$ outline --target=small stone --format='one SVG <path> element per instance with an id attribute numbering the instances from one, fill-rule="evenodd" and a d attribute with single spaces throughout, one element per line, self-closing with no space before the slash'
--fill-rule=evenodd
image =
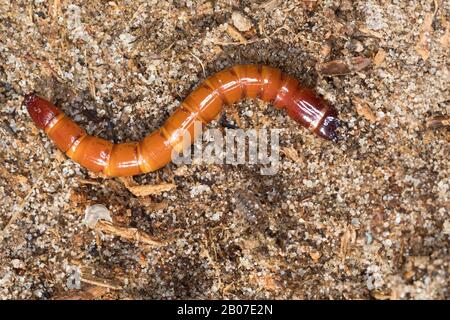
<path id="1" fill-rule="evenodd" d="M 84 224 L 91 228 L 95 228 L 95 226 L 99 220 L 103 220 L 107 221 L 112 222 L 112 218 L 108 209 L 104 205 L 100 204 L 94 204 L 96 205 L 88 206 L 85 210 L 85 216 L 83 220 Z"/>
<path id="2" fill-rule="evenodd" d="M 313 251 L 309 253 L 310 256 L 314 262 L 317 262 L 321 256 L 321 253 L 317 251 Z"/>
<path id="3" fill-rule="evenodd" d="M 193 186 L 190 193 L 191 197 L 195 197 L 199 195 L 200 194 L 211 191 L 210 190 L 210 187 L 207 185 L 200 185 Z"/>
<path id="4" fill-rule="evenodd" d="M 351 222 L 353 226 L 355 226 L 357 228 L 361 227 L 360 226 L 360 222 L 358 218 L 353 218 Z"/>
<path id="5" fill-rule="evenodd" d="M 215 213 L 211 216 L 211 220 L 214 221 L 218 221 L 220 219 L 221 215 L 220 213 Z"/>
<path id="6" fill-rule="evenodd" d="M 11 262 L 11 263 L 13 267 L 13 268 L 17 269 L 22 267 L 23 265 L 22 261 L 18 259 L 13 259 Z"/>
<path id="7" fill-rule="evenodd" d="M 443 233 L 449 235 L 450 235 L 450 220 L 446 220 L 443 225 Z"/>
<path id="8" fill-rule="evenodd" d="M 232 14 L 232 20 L 233 24 L 239 31 L 244 32 L 250 30 L 252 27 L 253 26 L 250 20 L 245 16 L 239 12 L 238 11 L 234 11 Z"/>

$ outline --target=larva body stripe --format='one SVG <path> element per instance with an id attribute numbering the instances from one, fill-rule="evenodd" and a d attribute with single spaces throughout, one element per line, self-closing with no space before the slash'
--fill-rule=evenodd
<path id="1" fill-rule="evenodd" d="M 153 132 L 139 142 L 115 144 L 97 137 L 90 136 L 56 107 L 49 102 L 34 94 L 26 95 L 25 102 L 29 113 L 38 127 L 44 130 L 60 149 L 76 162 L 90 170 L 103 173 L 109 176 L 130 176 L 157 170 L 170 162 L 173 148 L 178 152 L 182 151 L 184 134 L 187 130 L 191 135 L 191 144 L 194 139 L 194 123 L 199 120 L 205 125 L 218 116 L 225 104 L 232 104 L 244 98 L 258 98 L 273 103 L 276 108 L 284 109 L 291 118 L 323 138 L 333 140 L 337 139 L 338 120 L 336 111 L 310 89 L 301 87 L 296 79 L 274 68 L 261 65 L 238 65 L 212 75 L 201 84 L 183 101 L 181 105 L 158 130 Z"/>

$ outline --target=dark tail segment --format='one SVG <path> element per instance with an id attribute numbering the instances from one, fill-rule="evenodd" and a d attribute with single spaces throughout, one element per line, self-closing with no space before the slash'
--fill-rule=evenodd
<path id="1" fill-rule="evenodd" d="M 337 130 L 340 124 L 338 119 L 336 110 L 331 106 L 322 98 L 317 95 L 313 90 L 307 88 L 297 87 L 292 95 L 290 100 L 286 102 L 286 111 L 291 118 L 314 133 L 325 139 L 335 141 L 339 140 Z"/>
<path id="2" fill-rule="evenodd" d="M 331 141 L 337 142 L 343 138 L 339 136 L 337 131 L 341 126 L 341 121 L 337 117 L 335 109 L 328 109 L 324 116 L 322 120 L 314 132 L 318 135 L 326 139 L 333 140 Z"/>

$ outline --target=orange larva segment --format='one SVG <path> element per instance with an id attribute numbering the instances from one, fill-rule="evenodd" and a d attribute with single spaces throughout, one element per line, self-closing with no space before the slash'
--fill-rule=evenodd
<path id="1" fill-rule="evenodd" d="M 231 68 L 231 69 L 236 75 L 239 81 L 243 81 L 241 80 L 245 77 L 247 65 L 236 65 Z"/>
<path id="2" fill-rule="evenodd" d="M 224 103 L 218 92 L 211 92 L 202 102 L 200 105 L 200 115 L 201 117 L 204 121 L 204 123 L 208 123 L 217 118 L 220 114 L 223 108 Z"/>
<path id="3" fill-rule="evenodd" d="M 276 96 L 277 96 L 281 86 L 281 70 L 266 66 L 263 66 L 262 69 L 262 87 L 263 85 L 261 99 L 265 101 L 271 101 L 275 100 Z"/>
<path id="4" fill-rule="evenodd" d="M 221 84 L 220 90 L 228 104 L 232 104 L 240 100 L 243 96 L 243 88 L 236 73 L 231 69 L 229 69 L 217 74 L 217 78 L 220 80 Z"/>
<path id="5" fill-rule="evenodd" d="M 171 161 L 173 153 L 182 151 L 184 147 L 195 139 L 194 133 L 200 133 L 202 125 L 195 131 L 197 120 L 205 124 L 216 118 L 224 104 L 231 104 L 245 97 L 262 99 L 266 101 L 272 101 L 277 108 L 285 108 L 290 117 L 325 139 L 338 140 L 336 130 L 339 125 L 336 111 L 312 91 L 298 86 L 298 81 L 274 68 L 258 65 L 238 65 L 212 76 L 192 92 L 160 129 L 154 132 L 138 143 L 126 143 L 114 146 L 111 142 L 88 135 L 72 121 L 64 116 L 60 110 L 49 102 L 33 94 L 26 95 L 24 101 L 31 116 L 38 127 L 43 128 L 52 140 L 70 157 L 84 167 L 95 172 L 102 171 L 111 176 L 133 175 L 157 170 Z M 190 139 L 183 139 L 186 132 L 190 133 Z"/>
<path id="6" fill-rule="evenodd" d="M 172 152 L 173 148 L 163 135 L 162 136 L 160 130 L 157 130 L 150 134 L 146 137 L 140 142 L 140 146 L 141 156 L 150 169 L 148 172 L 157 170 L 162 167 L 171 162 Z"/>
<path id="7" fill-rule="evenodd" d="M 192 112 L 187 109 L 185 105 L 183 105 L 178 109 L 176 110 L 164 124 L 161 129 L 164 131 L 168 138 L 168 141 L 177 152 L 181 152 L 183 150 L 184 144 L 183 142 L 192 143 L 194 139 L 194 127 L 195 121 L 199 121 L 198 116 L 199 112 Z"/>
<path id="8" fill-rule="evenodd" d="M 197 115 L 200 122 L 207 123 L 211 121 L 216 118 L 221 111 L 223 107 L 223 101 L 218 91 L 214 90 L 207 85 L 201 85 L 193 91 L 185 100 L 183 104 L 186 109 L 192 112 L 199 112 Z"/>
<path id="9" fill-rule="evenodd" d="M 65 152 L 82 136 L 86 134 L 84 130 L 80 128 L 77 124 L 67 117 L 62 114 L 60 115 L 63 116 L 57 119 L 59 120 L 52 125 L 46 128 L 46 132 L 51 140 L 56 144 L 59 149 Z"/>
<path id="10" fill-rule="evenodd" d="M 82 166 L 92 171 L 96 172 L 103 171 L 108 164 L 109 156 L 110 156 L 113 145 L 111 142 L 94 136 L 85 135 L 76 141 L 75 141 L 71 148 L 66 152 L 67 155 Z"/>
<path id="11" fill-rule="evenodd" d="M 105 168 L 104 173 L 109 176 L 130 176 L 138 174 L 141 172 L 140 167 L 138 149 L 138 142 L 132 142 L 128 143 L 114 144 L 111 152 L 109 161 L 109 165 Z"/>
<path id="12" fill-rule="evenodd" d="M 317 97 L 317 96 L 313 90 L 305 88 L 301 88 L 303 89 L 298 89 L 295 95 L 292 100 L 293 102 L 285 109 L 290 117 L 305 127 L 313 131 L 317 129 L 320 122 L 323 118 L 326 113 L 327 113 L 328 107 L 321 98 Z"/>
<path id="13" fill-rule="evenodd" d="M 288 108 L 293 102 L 293 98 L 296 93 L 299 84 L 297 80 L 294 78 L 288 75 L 284 74 L 282 74 L 282 83 L 280 89 L 276 98 L 275 99 L 274 103 L 275 107 L 280 108 Z"/>
<path id="14" fill-rule="evenodd" d="M 245 74 L 241 80 L 241 81 L 245 87 L 245 89 L 246 97 L 251 98 L 255 98 L 260 97 L 262 87 L 261 86 L 261 70 L 259 65 L 246 65 L 244 66 L 245 70 Z"/>
<path id="15" fill-rule="evenodd" d="M 231 69 L 227 69 L 217 73 L 204 82 L 212 88 L 210 89 L 218 89 L 220 93 L 221 97 L 227 105 L 233 104 L 242 98 L 243 94 L 243 89 L 236 73 Z"/>

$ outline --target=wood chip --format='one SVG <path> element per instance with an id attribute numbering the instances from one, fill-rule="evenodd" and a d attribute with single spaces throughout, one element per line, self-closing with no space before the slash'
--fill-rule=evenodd
<path id="1" fill-rule="evenodd" d="M 348 255 L 349 254 L 351 245 L 355 243 L 356 239 L 356 233 L 354 229 L 350 226 L 348 226 L 345 231 L 341 237 L 340 251 L 339 256 L 340 254 L 341 259 L 345 260 Z"/>
<path id="2" fill-rule="evenodd" d="M 355 105 L 357 114 L 365 118 L 366 119 L 371 122 L 375 122 L 377 120 L 376 116 L 367 103 L 363 100 L 355 96 L 352 100 L 353 104 Z"/>
<path id="3" fill-rule="evenodd" d="M 364 34 L 369 36 L 377 38 L 382 39 L 383 37 L 382 33 L 375 31 L 370 29 L 365 26 L 363 26 L 359 28 L 359 32 L 360 31 Z"/>
<path id="4" fill-rule="evenodd" d="M 385 294 L 380 291 L 376 290 L 370 292 L 371 295 L 374 299 L 379 300 L 387 300 L 391 299 L 391 295 L 389 294 Z"/>
<path id="5" fill-rule="evenodd" d="M 161 202 L 153 202 L 150 197 L 142 198 L 139 198 L 139 203 L 143 205 L 146 209 L 153 212 L 154 211 L 158 211 L 166 209 L 168 206 L 168 202 L 165 201 Z"/>
<path id="6" fill-rule="evenodd" d="M 317 9 L 318 3 L 320 1 L 316 0 L 302 0 L 303 6 L 309 11 L 315 11 L 313 10 Z"/>
<path id="7" fill-rule="evenodd" d="M 246 43 L 247 40 L 246 39 L 238 30 L 231 25 L 228 25 L 227 30 L 228 35 L 234 40 L 239 42 L 240 43 Z"/>
<path id="8" fill-rule="evenodd" d="M 317 262 L 321 256 L 321 253 L 317 251 L 313 251 L 309 253 L 309 254 L 311 258 L 314 262 Z"/>
<path id="9" fill-rule="evenodd" d="M 350 73 L 350 69 L 346 62 L 342 60 L 334 60 L 325 63 L 321 65 L 319 71 L 321 74 L 330 76 L 331 75 L 339 75 L 348 74 Z"/>
<path id="10" fill-rule="evenodd" d="M 278 287 L 276 284 L 275 280 L 272 275 L 268 274 L 262 277 L 262 282 L 263 280 L 265 290 L 270 291 L 276 291 Z"/>
<path id="11" fill-rule="evenodd" d="M 205 3 L 199 6 L 197 10 L 196 15 L 210 15 L 214 12 L 212 4 L 209 2 L 205 2 Z"/>
<path id="12" fill-rule="evenodd" d="M 88 179 L 78 178 L 78 182 L 81 184 L 92 185 L 99 185 L 101 184 L 97 181 Z"/>
<path id="13" fill-rule="evenodd" d="M 81 291 L 82 290 L 77 290 L 75 293 L 71 293 L 60 295 L 53 297 L 53 300 L 94 300 L 92 299 L 100 298 L 107 293 L 108 293 L 109 289 L 109 288 L 98 286 L 91 286 L 91 287 L 85 290 Z"/>
<path id="14" fill-rule="evenodd" d="M 442 46 L 448 48 L 450 40 L 450 23 L 446 23 L 446 29 L 445 34 L 441 37 L 440 41 Z"/>
<path id="15" fill-rule="evenodd" d="M 294 161 L 295 163 L 303 165 L 304 163 L 304 162 L 303 158 L 299 156 L 298 152 L 295 148 L 291 147 L 285 147 L 280 151 L 290 159 Z"/>
<path id="16" fill-rule="evenodd" d="M 162 192 L 169 191 L 177 187 L 176 186 L 175 184 L 168 183 L 164 183 L 166 184 L 152 185 L 145 185 L 131 186 L 127 186 L 127 189 L 136 196 L 140 197 L 143 196 L 154 195 L 158 195 L 162 193 Z"/>
<path id="17" fill-rule="evenodd" d="M 62 163 L 67 159 L 66 155 L 61 151 L 58 149 L 56 149 L 54 153 L 55 159 L 57 162 L 61 164 Z"/>
<path id="18" fill-rule="evenodd" d="M 320 51 L 320 54 L 322 58 L 325 58 L 330 55 L 332 48 L 331 44 L 327 42 L 322 46 L 322 47 Z"/>
<path id="19" fill-rule="evenodd" d="M 157 240 L 145 233 L 140 231 L 135 228 L 124 227 L 112 224 L 113 223 L 103 220 L 101 220 L 96 223 L 95 229 L 104 233 L 120 237 L 127 240 L 132 241 L 140 242 L 146 244 L 154 246 L 160 246 L 164 243 L 158 240 Z"/>
<path id="20" fill-rule="evenodd" d="M 382 64 L 386 57 L 386 53 L 383 49 L 379 49 L 377 53 L 373 59 L 373 62 L 375 66 L 380 66 Z"/>
<path id="21" fill-rule="evenodd" d="M 130 192 L 139 197 L 151 195 L 158 195 L 165 191 L 169 191 L 177 187 L 176 185 L 171 183 L 164 183 L 156 185 L 139 185 L 134 181 L 132 177 L 119 177 L 119 179 L 125 186 Z"/>
<path id="22" fill-rule="evenodd" d="M 114 280 L 108 279 L 98 278 L 86 273 L 82 273 L 80 280 L 82 282 L 101 287 L 107 288 L 113 290 L 121 290 L 122 286 L 119 281 L 112 279 Z"/>
<path id="23" fill-rule="evenodd" d="M 334 60 L 320 64 L 318 70 L 322 75 L 331 76 L 344 75 L 349 74 L 354 72 L 358 72 L 368 67 L 372 63 L 371 59 L 365 58 L 367 57 L 358 56 L 345 60 L 347 61 L 341 60 Z"/>
<path id="24" fill-rule="evenodd" d="M 268 0 L 261 4 L 261 8 L 266 11 L 271 11 L 275 9 L 278 5 L 280 1 L 281 0 Z"/>

